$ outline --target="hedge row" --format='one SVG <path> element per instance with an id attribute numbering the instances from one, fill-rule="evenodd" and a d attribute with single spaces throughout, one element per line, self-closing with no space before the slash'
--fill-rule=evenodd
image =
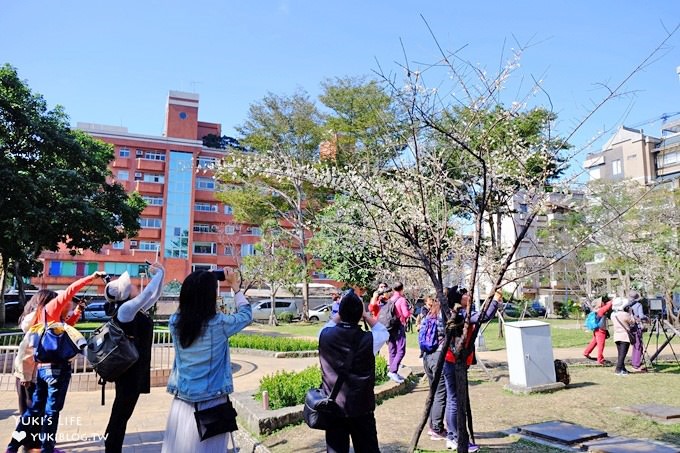
<path id="1" fill-rule="evenodd" d="M 281 352 L 298 351 L 310 351 L 318 349 L 318 341 L 295 338 L 273 336 L 244 334 L 237 334 L 229 338 L 229 347 L 238 348 L 257 349 L 261 350 Z"/>
<path id="2" fill-rule="evenodd" d="M 272 375 L 264 376 L 260 381 L 259 392 L 254 396 L 258 400 L 262 400 L 262 391 L 267 391 L 269 394 L 270 409 L 275 409 L 303 404 L 306 392 L 310 389 L 320 387 L 321 383 L 321 371 L 319 366 L 311 366 L 299 372 L 278 371 Z M 385 358 L 381 356 L 376 356 L 375 368 L 376 378 L 376 386 L 387 380 L 387 362 Z"/>

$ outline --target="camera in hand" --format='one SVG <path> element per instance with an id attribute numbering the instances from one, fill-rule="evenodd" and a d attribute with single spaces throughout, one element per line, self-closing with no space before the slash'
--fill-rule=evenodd
<path id="1" fill-rule="evenodd" d="M 225 269 L 215 269 L 211 271 L 215 274 L 215 275 L 218 281 L 225 281 L 226 279 Z"/>

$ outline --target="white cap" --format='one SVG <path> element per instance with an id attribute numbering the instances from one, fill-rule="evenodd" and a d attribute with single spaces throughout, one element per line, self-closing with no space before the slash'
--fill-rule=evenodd
<path id="1" fill-rule="evenodd" d="M 130 276 L 126 270 L 119 278 L 113 281 L 109 282 L 106 286 L 104 294 L 106 300 L 113 303 L 118 302 L 124 302 L 130 298 L 131 290 L 131 285 Z"/>
<path id="2" fill-rule="evenodd" d="M 628 299 L 627 299 L 623 297 L 616 297 L 613 301 L 612 307 L 614 311 L 620 311 L 624 309 L 628 304 L 629 303 Z"/>

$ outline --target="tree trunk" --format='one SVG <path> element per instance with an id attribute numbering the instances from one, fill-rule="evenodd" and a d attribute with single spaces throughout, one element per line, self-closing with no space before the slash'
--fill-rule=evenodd
<path id="1" fill-rule="evenodd" d="M 0 255 L 0 267 L 1 265 L 0 274 L 1 279 L 0 284 L 0 326 L 5 327 L 5 301 L 4 297 L 6 286 L 6 276 L 7 260 L 4 256 Z"/>
<path id="2" fill-rule="evenodd" d="M 274 326 L 278 325 L 275 309 L 276 306 L 275 297 L 277 290 L 270 286 L 270 315 L 268 324 Z"/>
<path id="3" fill-rule="evenodd" d="M 18 298 L 19 302 L 23 308 L 26 302 L 26 298 L 24 284 L 20 269 L 18 262 L 14 262 L 14 276 L 16 281 Z"/>
<path id="4" fill-rule="evenodd" d="M 468 417 L 472 415 L 467 413 L 468 386 L 467 366 L 464 353 L 460 355 L 455 365 L 455 382 L 457 401 L 457 437 L 458 435 L 457 451 L 461 453 L 467 453 L 469 444 L 469 436 L 467 424 Z"/>

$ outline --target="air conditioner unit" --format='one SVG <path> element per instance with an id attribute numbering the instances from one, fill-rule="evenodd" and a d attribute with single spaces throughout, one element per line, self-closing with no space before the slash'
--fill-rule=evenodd
<path id="1" fill-rule="evenodd" d="M 134 249 L 138 248 L 138 241 L 136 240 L 131 240 L 130 243 L 130 248 L 133 249 Z"/>
<path id="2" fill-rule="evenodd" d="M 218 232 L 218 229 L 217 225 L 212 225 L 210 226 L 210 230 L 213 234 L 214 233 Z"/>
<path id="3" fill-rule="evenodd" d="M 143 173 L 141 172 L 135 172 L 135 176 L 134 174 L 135 180 L 142 180 L 143 178 Z"/>
<path id="4" fill-rule="evenodd" d="M 136 156 L 139 157 L 143 156 L 144 155 L 144 151 L 139 149 L 137 149 L 136 152 Z"/>

